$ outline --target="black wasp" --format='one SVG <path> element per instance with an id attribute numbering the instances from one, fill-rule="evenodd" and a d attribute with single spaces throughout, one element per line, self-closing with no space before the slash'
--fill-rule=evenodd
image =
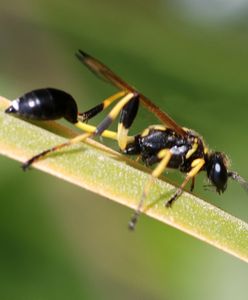
<path id="1" fill-rule="evenodd" d="M 186 174 L 185 179 L 176 191 L 166 203 L 167 208 L 181 195 L 187 183 L 191 180 L 191 192 L 193 189 L 196 175 L 201 171 L 205 171 L 209 180 L 219 194 L 226 190 L 228 178 L 238 181 L 246 189 L 248 189 L 248 183 L 240 176 L 235 172 L 228 170 L 228 160 L 225 154 L 221 152 L 212 151 L 207 148 L 201 136 L 191 129 L 184 128 L 179 125 L 168 115 L 141 93 L 124 81 L 101 62 L 80 50 L 76 55 L 78 59 L 94 73 L 99 77 L 112 84 L 120 90 L 117 93 L 104 100 L 102 103 L 83 113 L 78 113 L 77 105 L 72 96 L 65 92 L 54 88 L 48 88 L 40 89 L 29 92 L 17 99 L 12 101 L 11 106 L 6 109 L 6 113 L 14 114 L 28 119 L 41 120 L 51 120 L 58 119 L 63 117 L 85 132 L 70 140 L 63 144 L 57 145 L 36 155 L 23 164 L 23 169 L 27 169 L 32 163 L 36 162 L 47 155 L 64 147 L 83 141 L 88 137 L 101 136 L 116 140 L 120 149 L 124 154 L 133 155 L 138 155 L 149 166 L 157 164 L 151 173 L 151 179 L 159 177 L 167 167 L 177 169 Z M 140 102 L 149 110 L 161 121 L 161 125 L 154 125 L 150 126 L 137 135 L 133 136 L 128 135 L 129 130 L 137 114 Z M 138 206 L 129 224 L 130 229 L 134 228 L 142 208 L 144 200 L 147 196 L 152 179 L 145 186 Z M 116 103 L 105 119 L 96 127 L 87 124 L 87 121 L 102 111 L 114 102 Z M 120 116 L 118 127 L 116 132 L 107 129 L 119 114 Z"/>

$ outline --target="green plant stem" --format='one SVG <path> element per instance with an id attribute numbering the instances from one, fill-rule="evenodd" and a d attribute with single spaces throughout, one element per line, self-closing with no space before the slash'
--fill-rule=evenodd
<path id="1" fill-rule="evenodd" d="M 146 168 L 110 149 L 92 140 L 88 141 L 58 152 L 35 164 L 34 167 L 99 194 L 131 208 L 136 208 L 141 196 L 144 185 L 150 179 Z M 154 180 L 147 199 L 144 213 L 160 221 L 177 228 L 241 259 L 248 262 L 248 224 L 232 216 L 212 205 L 186 192 L 176 201 L 172 208 L 165 208 L 164 203 L 176 188 L 163 180 Z M 65 138 L 75 136 L 75 133 L 54 122 L 47 122 L 36 124 L 32 124 L 4 113 L 4 111 L 10 102 L 4 98 L 0 98 L 0 153 L 22 162 L 43 150 L 65 141 Z"/>

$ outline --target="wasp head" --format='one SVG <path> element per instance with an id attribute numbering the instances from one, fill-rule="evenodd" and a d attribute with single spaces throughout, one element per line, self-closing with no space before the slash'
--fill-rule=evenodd
<path id="1" fill-rule="evenodd" d="M 224 192 L 226 190 L 227 186 L 227 181 L 229 176 L 227 168 L 228 162 L 226 155 L 220 152 L 214 152 L 209 155 L 206 167 L 207 175 L 209 179 L 216 188 L 216 190 L 219 194 Z"/>

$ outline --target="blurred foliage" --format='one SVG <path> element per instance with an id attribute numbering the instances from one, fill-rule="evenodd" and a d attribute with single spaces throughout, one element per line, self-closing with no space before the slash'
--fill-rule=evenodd
<path id="1" fill-rule="evenodd" d="M 248 98 L 247 71 L 248 29 L 245 9 L 241 11 L 240 17 L 213 24 L 197 22 L 171 1 L 112 1 L 80 0 L 74 1 L 10 1 L 0 4 L 0 62 L 1 66 L 0 81 L 1 94 L 9 98 L 14 98 L 29 90 L 40 87 L 51 86 L 64 89 L 76 97 L 81 110 L 86 110 L 114 91 L 111 87 L 99 81 L 80 65 L 73 56 L 76 49 L 81 48 L 99 58 L 167 111 L 181 124 L 199 131 L 213 148 L 225 151 L 231 157 L 233 168 L 248 178 L 246 150 L 246 138 Z M 247 299 L 247 265 L 176 230 L 142 217 L 135 234 L 130 234 L 125 227 L 132 212 L 92 194 L 35 171 L 23 175 L 17 163 L 1 157 L 0 278 L 0 293 L 2 299 L 124 299 Z M 248 208 L 247 196 L 238 185 L 230 182 L 228 191 L 220 198 L 217 194 L 215 204 L 246 221 Z M 204 176 L 200 175 L 197 181 L 196 193 L 208 199 L 209 191 L 205 192 L 201 186 Z M 146 112 L 141 111 L 140 122 L 147 118 L 146 122 L 136 125 L 143 127 L 150 122 Z M 180 180 L 181 176 L 174 176 Z"/>

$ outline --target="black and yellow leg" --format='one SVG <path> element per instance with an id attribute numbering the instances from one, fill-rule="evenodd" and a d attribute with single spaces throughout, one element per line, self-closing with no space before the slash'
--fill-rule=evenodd
<path id="1" fill-rule="evenodd" d="M 194 179 L 195 177 L 199 172 L 202 168 L 205 163 L 205 160 L 200 158 L 194 160 L 191 165 L 192 169 L 187 173 L 186 177 L 181 185 L 177 190 L 173 196 L 166 202 L 166 207 L 170 207 L 175 200 L 181 195 L 187 183 L 191 180 L 194 182 Z M 191 187 L 192 189 L 192 184 Z"/>
<path id="2" fill-rule="evenodd" d="M 101 135 L 113 139 L 117 140 L 118 138 L 116 132 L 106 130 L 113 121 L 117 116 L 124 106 L 135 96 L 131 93 L 129 93 L 118 102 L 110 112 L 108 116 L 96 127 L 86 124 L 79 121 L 74 125 L 87 132 L 76 137 L 71 139 L 64 143 L 51 148 L 44 151 L 36 155 L 23 164 L 23 169 L 25 170 L 29 168 L 31 164 L 35 162 L 58 150 L 63 148 L 83 141 L 87 138 L 92 136 Z M 131 136 L 130 138 L 131 142 L 133 139 Z"/>
<path id="3" fill-rule="evenodd" d="M 87 138 L 91 136 L 91 133 L 85 133 L 80 135 L 79 135 L 74 138 L 71 139 L 64 143 L 57 145 L 42 152 L 34 156 L 23 164 L 22 167 L 24 171 L 28 169 L 34 162 L 36 162 L 45 157 L 49 154 L 57 151 L 65 147 L 67 147 L 71 145 L 76 144 L 83 141 Z"/>
<path id="4" fill-rule="evenodd" d="M 130 140 L 128 136 L 128 131 L 132 124 L 137 114 L 138 109 L 139 105 L 139 97 L 140 96 L 136 95 L 126 103 L 122 109 L 121 108 L 120 120 L 118 126 L 118 138 L 117 138 L 119 146 L 122 151 L 125 150 L 128 141 Z M 85 112 L 79 114 L 78 120 L 82 122 L 86 122 L 93 117 L 105 109 L 109 106 L 116 100 L 122 101 L 124 96 L 130 95 L 131 94 L 124 90 L 113 95 L 106 99 L 100 104 Z M 115 109 L 119 115 L 120 111 L 117 109 Z M 107 123 L 110 119 L 105 120 Z M 80 125 L 81 128 L 84 127 Z"/>
<path id="5" fill-rule="evenodd" d="M 88 133 L 94 134 L 96 131 L 97 127 L 94 126 L 89 124 L 84 123 L 80 121 L 78 121 L 78 122 L 74 124 L 79 129 Z M 117 132 L 108 130 L 104 130 L 101 134 L 101 136 L 117 141 Z"/>
<path id="6" fill-rule="evenodd" d="M 97 128 L 97 127 L 94 126 L 89 124 L 84 123 L 80 121 L 74 124 L 75 126 L 83 131 L 93 134 L 96 132 Z M 118 141 L 118 134 L 117 132 L 108 130 L 104 130 L 101 134 L 102 137 L 107 137 L 105 138 L 111 139 L 117 141 Z M 128 136 L 127 139 L 128 142 L 132 142 L 134 139 L 134 137 L 132 136 Z"/>
<path id="7" fill-rule="evenodd" d="M 125 105 L 131 101 L 134 97 L 135 95 L 132 93 L 128 93 L 121 99 L 119 101 L 113 108 L 107 116 L 97 127 L 95 133 L 94 131 L 94 135 L 102 135 L 103 131 L 107 129 L 117 117 L 120 113 Z"/>
<path id="8" fill-rule="evenodd" d="M 144 201 L 147 197 L 150 188 L 153 180 L 154 178 L 158 178 L 166 168 L 172 156 L 172 152 L 168 149 L 162 149 L 158 154 L 158 156 L 161 160 L 151 174 L 151 175 L 143 190 L 142 195 L 136 210 L 133 215 L 129 223 L 129 229 L 134 230 L 136 224 L 142 208 Z"/>
<path id="9" fill-rule="evenodd" d="M 115 101 L 116 101 L 125 96 L 128 92 L 126 91 L 120 91 L 115 94 L 109 97 L 103 101 L 103 102 L 89 110 L 85 112 L 81 113 L 78 114 L 78 119 L 83 122 L 87 122 L 87 121 L 95 116 L 101 112 L 109 106 Z"/>
<path id="10" fill-rule="evenodd" d="M 120 148 L 122 151 L 126 148 L 128 140 L 128 133 L 131 126 L 137 114 L 139 106 L 139 96 L 135 95 L 122 109 L 118 126 L 118 144 Z"/>

